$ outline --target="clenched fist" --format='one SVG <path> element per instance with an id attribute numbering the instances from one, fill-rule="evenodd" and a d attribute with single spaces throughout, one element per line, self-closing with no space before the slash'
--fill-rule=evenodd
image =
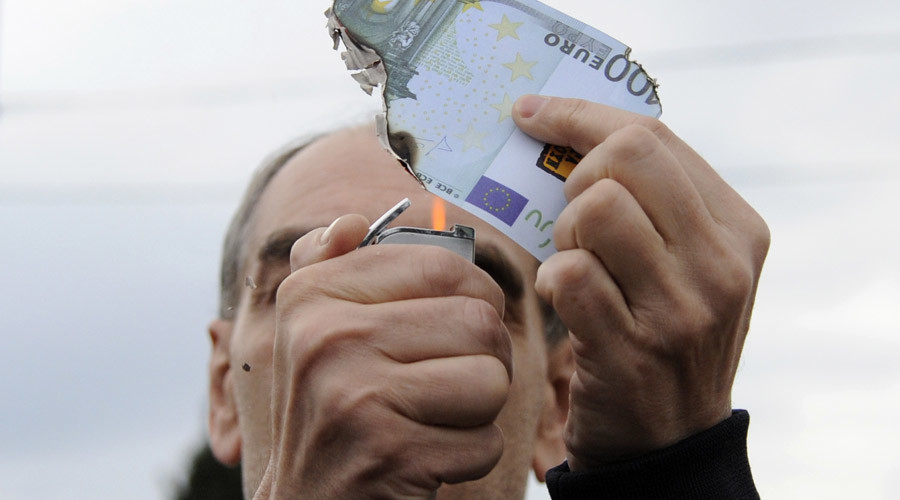
<path id="1" fill-rule="evenodd" d="M 314 230 L 296 242 L 290 254 L 291 273 L 277 290 L 273 371 L 276 375 L 272 392 L 272 446 L 269 461 L 257 498 L 307 498 L 431 498 L 441 484 L 473 480 L 489 473 L 503 452 L 503 437 L 494 421 L 506 401 L 512 374 L 511 341 L 503 323 L 504 297 L 499 287 L 486 273 L 448 250 L 428 246 L 384 245 L 354 250 L 365 234 L 368 223 L 362 215 L 341 217 L 330 228 Z"/>
<path id="2" fill-rule="evenodd" d="M 714 172 L 702 158 L 657 120 L 581 100 L 527 96 L 517 101 L 514 117 L 522 131 L 545 142 L 574 148 L 584 156 L 564 185 L 568 205 L 555 224 L 554 239 L 559 252 L 543 263 L 538 272 L 536 289 L 555 309 L 570 331 L 576 366 L 571 382 L 571 402 L 565 436 L 570 469 L 587 471 L 601 464 L 638 455 L 667 446 L 716 424 L 731 415 L 731 388 L 748 327 L 757 284 L 769 242 L 768 229 L 757 213 Z"/>

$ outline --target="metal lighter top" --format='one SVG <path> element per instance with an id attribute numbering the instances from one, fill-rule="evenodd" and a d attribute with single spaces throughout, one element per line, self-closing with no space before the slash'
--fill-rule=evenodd
<path id="1" fill-rule="evenodd" d="M 420 244 L 438 246 L 451 250 L 469 261 L 474 261 L 475 237 L 475 229 L 471 227 L 462 225 L 455 225 L 448 231 L 441 231 L 423 228 L 401 226 L 389 229 L 385 229 L 387 225 L 409 207 L 411 203 L 408 198 L 400 202 L 374 222 L 370 227 L 359 248 L 372 244 Z"/>

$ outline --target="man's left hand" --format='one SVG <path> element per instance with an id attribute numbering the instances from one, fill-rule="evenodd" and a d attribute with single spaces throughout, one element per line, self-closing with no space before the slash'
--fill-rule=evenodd
<path id="1" fill-rule="evenodd" d="M 540 266 L 536 286 L 538 293 L 552 304 L 569 330 L 577 367 L 571 382 L 571 403 L 565 436 L 571 470 L 589 470 L 603 463 L 636 456 L 672 444 L 719 423 L 731 414 L 731 390 L 749 322 L 759 276 L 769 243 L 768 228 L 755 211 L 711 169 L 705 161 L 658 120 L 580 100 L 528 96 L 517 101 L 514 116 L 521 130 L 543 142 L 572 147 L 584 156 L 565 184 L 565 195 L 569 203 L 555 224 L 554 239 L 559 251 Z"/>

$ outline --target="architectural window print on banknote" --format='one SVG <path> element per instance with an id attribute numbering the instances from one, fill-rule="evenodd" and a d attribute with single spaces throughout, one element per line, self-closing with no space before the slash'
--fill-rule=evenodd
<path id="1" fill-rule="evenodd" d="M 382 139 L 430 191 L 484 219 L 543 261 L 555 251 L 551 238 L 553 223 L 564 206 L 563 183 L 580 158 L 573 150 L 538 143 L 517 130 L 510 115 L 514 101 L 523 94 L 540 94 L 583 98 L 658 118 L 661 112 L 655 85 L 640 65 L 630 60 L 630 48 L 601 32 L 533 0 L 337 0 L 327 14 L 336 49 L 340 39 L 348 50 L 342 55 L 349 69 L 359 71 L 353 76 L 367 92 L 381 85 L 386 113 L 378 122 Z"/>

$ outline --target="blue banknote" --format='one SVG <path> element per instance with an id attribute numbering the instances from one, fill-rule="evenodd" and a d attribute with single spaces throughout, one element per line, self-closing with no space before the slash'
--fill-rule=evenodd
<path id="1" fill-rule="evenodd" d="M 431 192 L 487 221 L 542 261 L 554 252 L 551 227 L 566 204 L 562 191 L 564 181 L 582 157 L 570 149 L 539 143 L 518 131 L 511 117 L 512 104 L 523 94 L 539 94 L 582 98 L 654 117 L 662 114 L 655 83 L 639 65 L 630 59 L 630 48 L 601 32 L 534 0 L 336 0 L 327 13 L 336 48 L 340 39 L 348 49 L 344 56 L 349 69 L 359 70 L 354 76 L 367 92 L 380 85 L 386 110 L 379 123 L 381 138 Z"/>

